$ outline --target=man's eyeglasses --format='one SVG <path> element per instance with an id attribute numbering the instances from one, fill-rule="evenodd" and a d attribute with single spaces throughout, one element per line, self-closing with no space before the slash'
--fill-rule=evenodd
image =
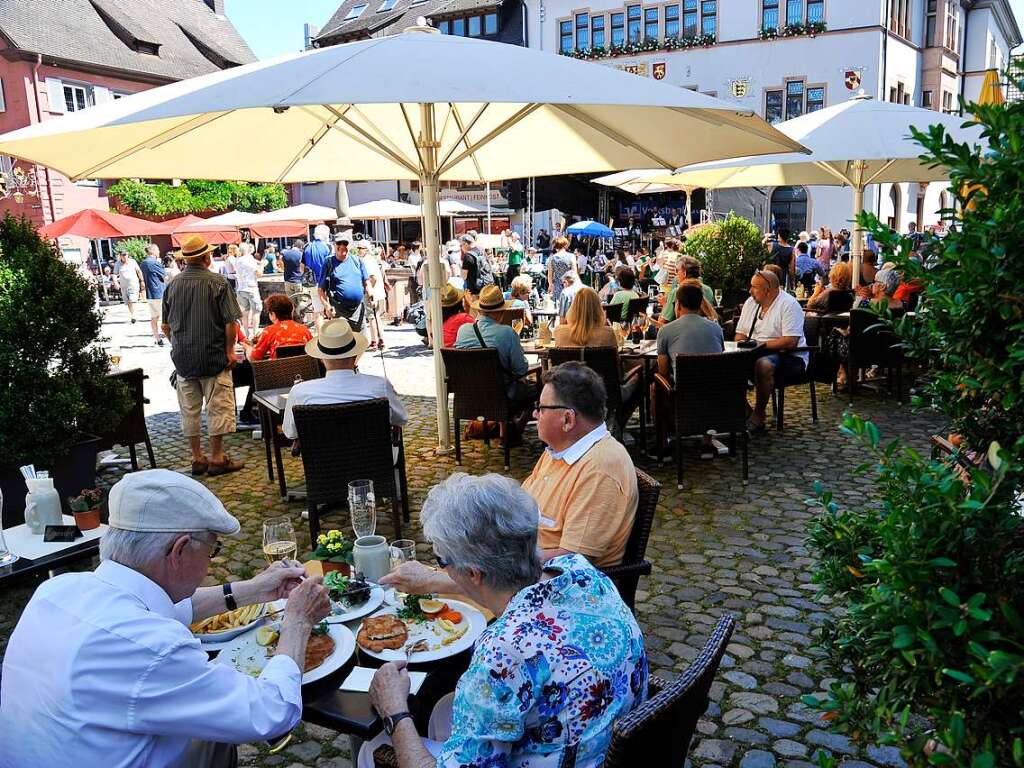
<path id="1" fill-rule="evenodd" d="M 574 409 L 570 407 L 562 405 L 547 405 L 536 402 L 534 405 L 534 412 L 537 413 L 541 412 L 545 410 L 553 410 L 562 409 L 572 411 L 574 411 Z"/>
<path id="2" fill-rule="evenodd" d="M 439 568 L 443 570 L 451 565 L 450 561 L 446 560 L 435 552 L 434 555 L 436 561 Z"/>
<path id="3" fill-rule="evenodd" d="M 222 547 L 222 543 L 219 538 L 215 538 L 212 542 L 204 538 L 200 538 L 194 534 L 190 534 L 191 539 L 207 546 L 210 551 L 209 558 L 212 559 L 218 555 Z"/>

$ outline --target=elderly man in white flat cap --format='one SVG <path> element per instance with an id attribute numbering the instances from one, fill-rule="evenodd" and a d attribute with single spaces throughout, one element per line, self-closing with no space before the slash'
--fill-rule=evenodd
<path id="1" fill-rule="evenodd" d="M 291 387 L 285 411 L 282 428 L 287 437 L 295 440 L 298 436 L 293 411 L 294 406 L 305 405 L 338 404 L 386 397 L 390 405 L 390 421 L 395 428 L 404 426 L 408 419 L 406 409 L 389 381 L 383 377 L 360 373 L 357 369 L 358 358 L 367 349 L 368 341 L 363 334 L 353 332 L 347 320 L 339 318 L 324 323 L 318 336 L 310 340 L 305 347 L 306 354 L 324 361 L 326 377 L 304 381 Z"/>
<path id="2" fill-rule="evenodd" d="M 209 562 L 220 548 L 218 537 L 237 534 L 241 525 L 206 487 L 182 474 L 160 469 L 129 474 L 110 490 L 109 527 L 100 542 L 101 565 L 93 572 L 60 574 L 39 586 L 23 612 L 7 646 L 0 685 L 0 732 L 9 735 L 0 751 L 2 766 L 127 768 L 131 766 L 230 766 L 236 764 L 235 744 L 277 737 L 292 730 L 302 717 L 301 680 L 307 642 L 313 626 L 329 613 L 329 599 L 319 578 L 306 578 L 301 564 L 280 561 L 252 579 L 214 587 L 199 587 L 208 574 Z M 288 597 L 276 653 L 256 678 L 211 661 L 188 624 L 235 607 Z"/>

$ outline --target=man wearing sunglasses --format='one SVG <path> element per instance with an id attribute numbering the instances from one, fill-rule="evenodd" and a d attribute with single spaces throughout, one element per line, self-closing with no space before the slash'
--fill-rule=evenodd
<path id="1" fill-rule="evenodd" d="M 63 767 L 101 764 L 107 768 L 135 766 L 230 766 L 236 764 L 235 744 L 271 738 L 291 731 L 302 717 L 301 679 L 307 641 L 313 626 L 329 612 L 329 600 L 319 578 L 304 579 L 304 569 L 295 562 L 278 562 L 251 579 L 218 586 L 200 587 L 221 545 L 219 537 L 237 534 L 241 525 L 205 486 L 182 474 L 160 469 L 128 474 L 110 490 L 109 527 L 100 542 L 101 565 L 93 572 L 63 574 L 45 582 L 34 593 L 10 638 L 4 659 L 0 698 L 0 732 L 18 735 L 4 745 L 4 765 Z M 212 661 L 187 625 L 230 609 L 287 597 L 277 651 L 256 678 Z"/>

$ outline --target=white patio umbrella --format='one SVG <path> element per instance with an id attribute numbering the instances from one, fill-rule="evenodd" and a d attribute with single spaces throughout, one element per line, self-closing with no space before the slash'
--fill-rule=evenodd
<path id="1" fill-rule="evenodd" d="M 411 204 L 388 199 L 382 199 L 350 206 L 348 214 L 350 219 L 358 220 L 416 219 L 422 216 L 421 208 Z"/>
<path id="2" fill-rule="evenodd" d="M 163 86 L 0 136 L 0 153 L 55 168 L 71 178 L 188 178 L 283 182 L 396 179 L 418 179 L 423 197 L 424 231 L 432 290 L 431 317 L 434 338 L 441 339 L 440 274 L 437 209 L 438 184 L 445 181 L 482 182 L 530 176 L 615 170 L 653 165 L 672 168 L 710 159 L 805 149 L 752 113 L 704 95 L 610 68 L 518 46 L 441 34 L 419 25 L 401 34 L 290 54 Z M 434 349 L 439 441 L 447 448 L 450 428 L 440 350 Z"/>
<path id="3" fill-rule="evenodd" d="M 929 125 L 942 124 L 954 141 L 970 144 L 979 143 L 982 129 L 978 126 L 964 127 L 964 117 L 857 96 L 845 102 L 778 124 L 779 130 L 811 150 L 810 154 L 778 154 L 701 163 L 678 169 L 675 173 L 651 177 L 651 183 L 676 183 L 708 188 L 734 188 L 806 185 L 840 185 L 854 188 L 853 219 L 863 210 L 863 196 L 866 185 L 876 183 L 937 182 L 948 180 L 948 171 L 940 166 L 929 166 L 921 161 L 922 148 L 911 136 L 911 126 L 926 132 Z M 854 286 L 858 284 L 864 240 L 862 228 L 855 221 L 851 246 Z"/>
<path id="4" fill-rule="evenodd" d="M 649 194 L 682 191 L 686 194 L 685 208 L 686 212 L 686 227 L 691 226 L 691 199 L 693 191 L 700 187 L 686 184 L 651 182 L 652 179 L 665 177 L 667 169 L 637 169 L 624 171 L 593 179 L 592 182 L 602 185 L 616 187 L 632 194 Z"/>
<path id="5" fill-rule="evenodd" d="M 283 221 L 299 221 L 311 224 L 337 220 L 338 216 L 336 209 L 326 206 L 309 203 L 305 203 L 258 214 L 249 223 L 259 223 Z"/>

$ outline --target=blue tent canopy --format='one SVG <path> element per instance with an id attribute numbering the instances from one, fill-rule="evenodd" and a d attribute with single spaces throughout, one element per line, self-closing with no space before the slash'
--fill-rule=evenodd
<path id="1" fill-rule="evenodd" d="M 585 220 L 573 224 L 567 227 L 566 232 L 569 234 L 580 236 L 603 237 L 610 238 L 614 236 L 614 232 L 608 227 L 592 220 Z"/>

